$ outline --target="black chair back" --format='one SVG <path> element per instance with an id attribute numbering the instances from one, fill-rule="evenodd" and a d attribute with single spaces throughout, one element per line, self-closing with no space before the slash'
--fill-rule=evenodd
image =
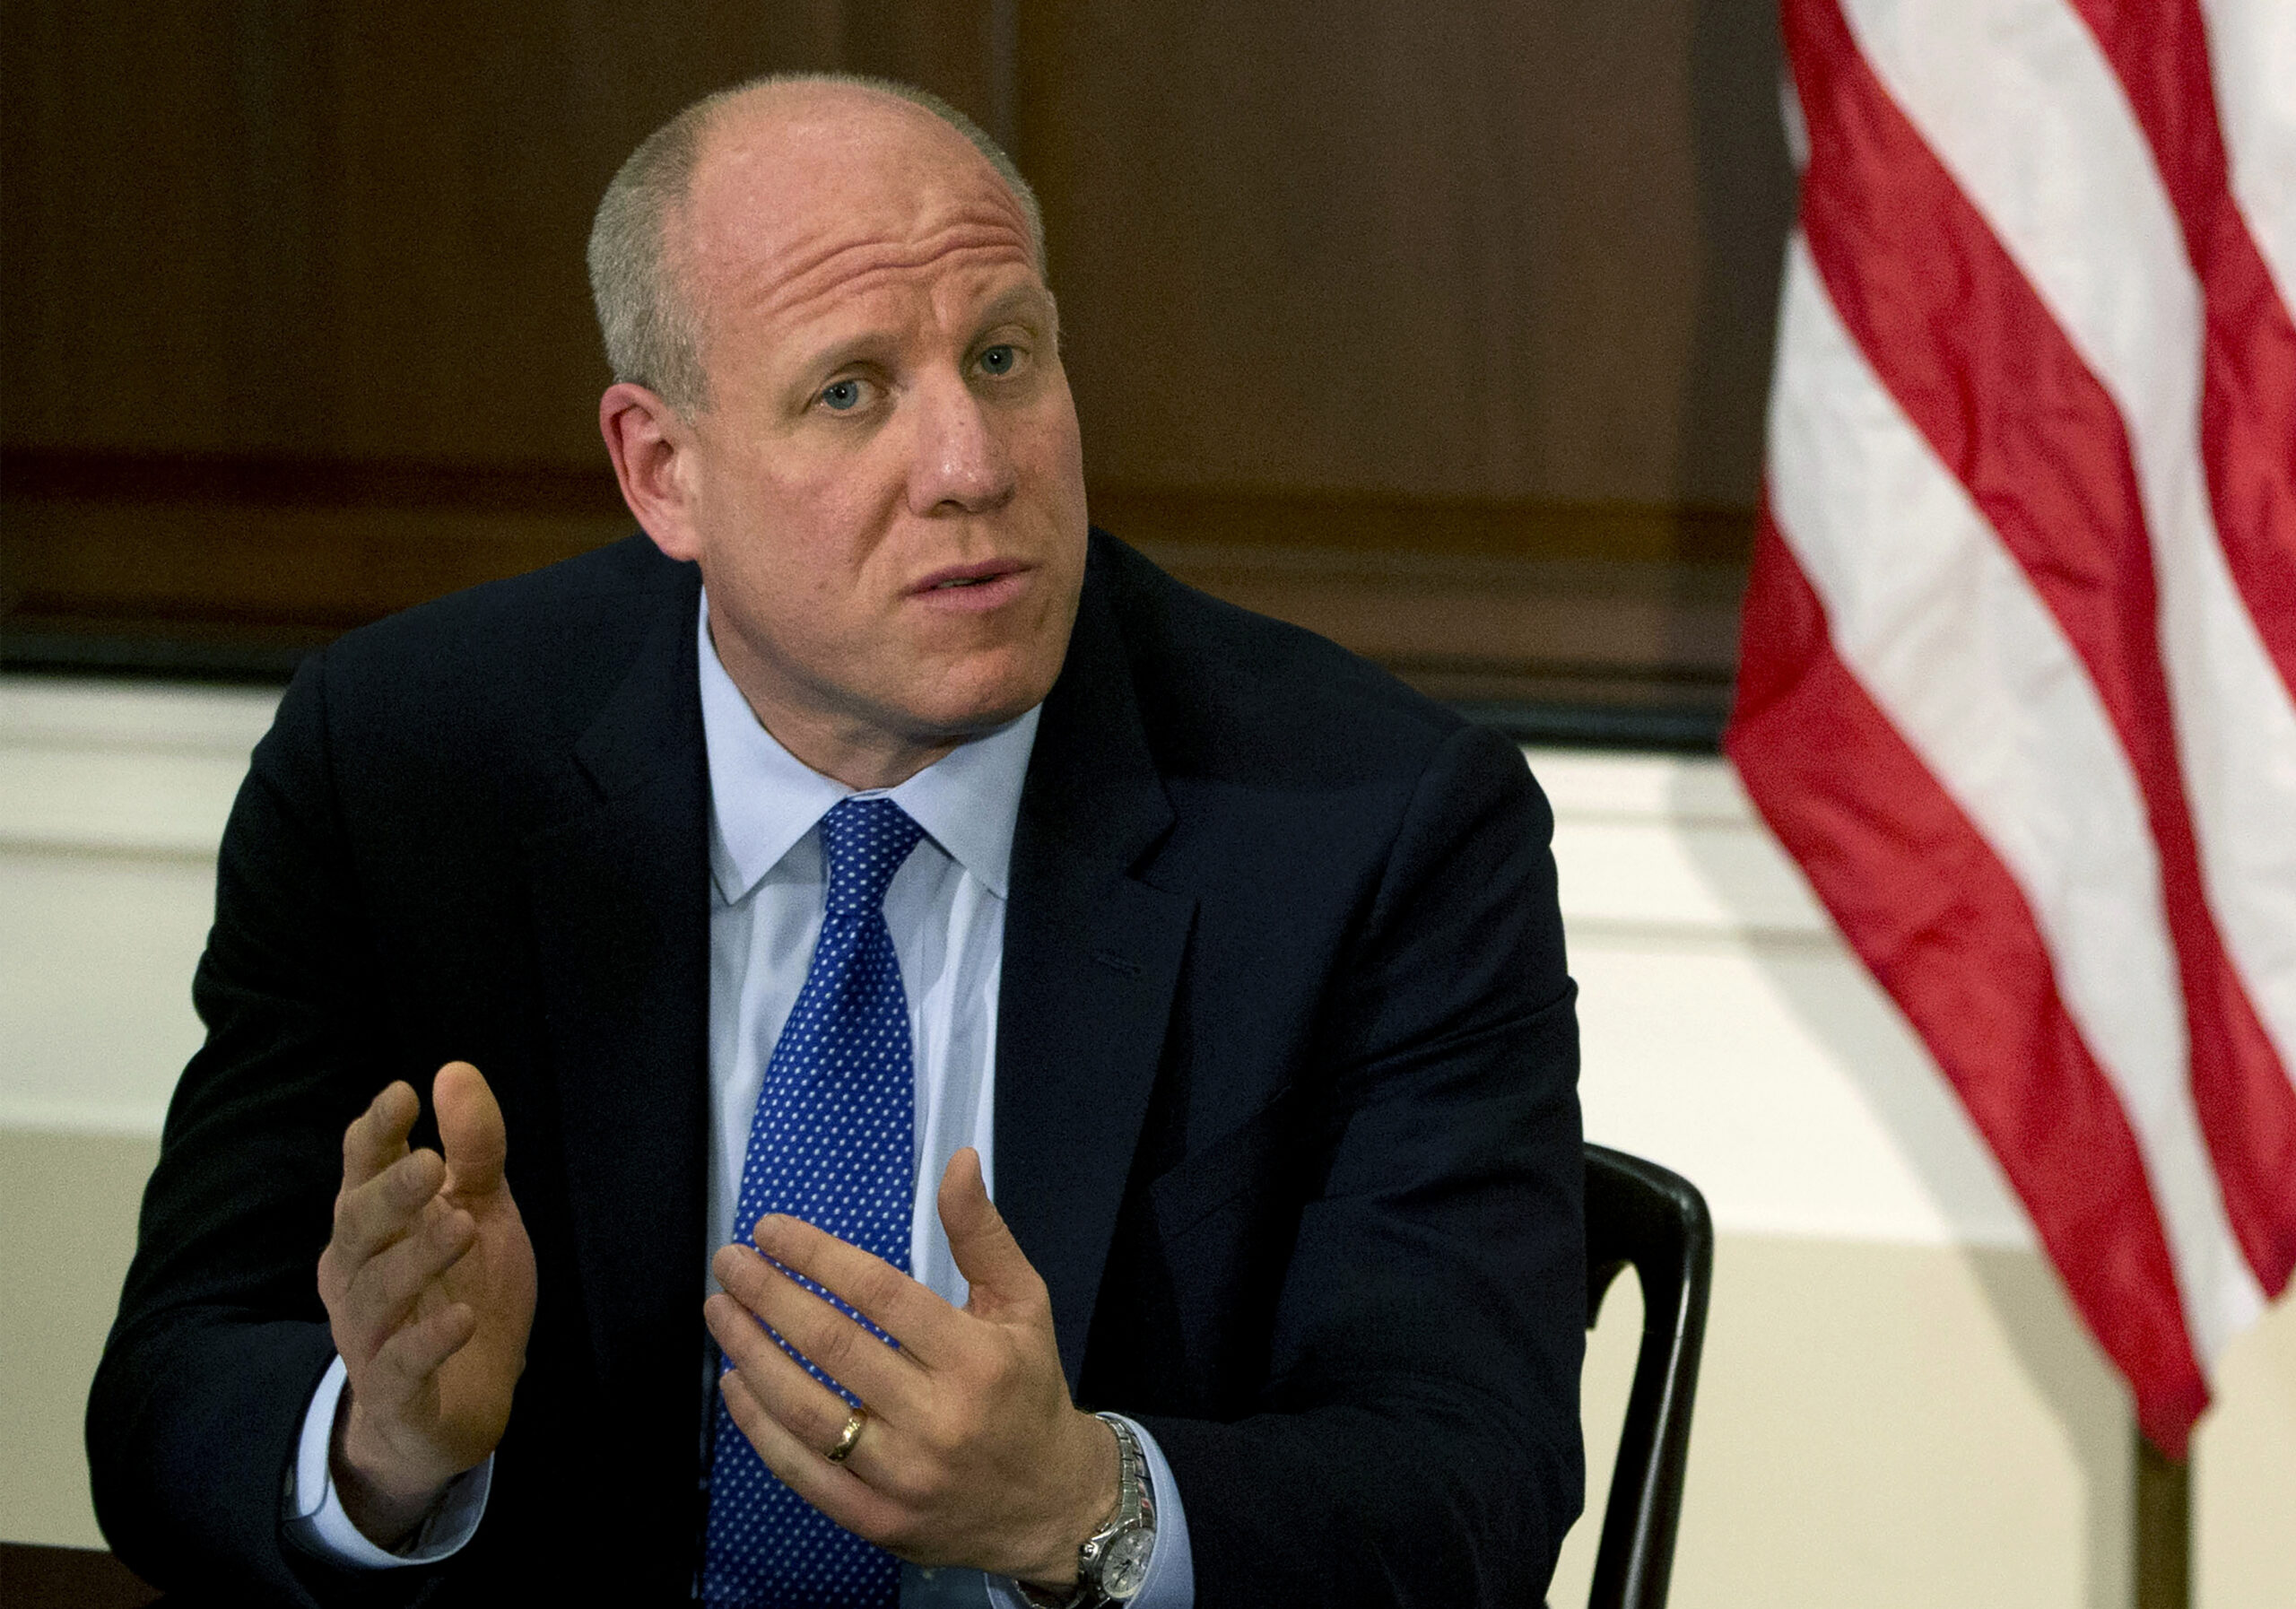
<path id="1" fill-rule="evenodd" d="M 1636 1271 L 1645 1301 L 1643 1335 L 1605 1510 L 1589 1597 L 1590 1609 L 1664 1609 L 1680 1515 L 1692 1408 L 1711 1283 L 1713 1231 L 1703 1196 L 1687 1179 L 1645 1160 L 1590 1144 L 1584 1146 L 1589 1328 L 1617 1274 L 1630 1264 Z"/>

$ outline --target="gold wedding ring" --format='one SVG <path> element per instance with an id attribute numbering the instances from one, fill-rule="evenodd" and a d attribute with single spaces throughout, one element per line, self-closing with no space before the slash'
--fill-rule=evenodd
<path id="1" fill-rule="evenodd" d="M 868 1411 L 865 1405 L 856 1407 L 847 1421 L 836 1443 L 826 1450 L 823 1456 L 830 1463 L 841 1465 L 848 1458 L 858 1441 L 868 1419 Z"/>

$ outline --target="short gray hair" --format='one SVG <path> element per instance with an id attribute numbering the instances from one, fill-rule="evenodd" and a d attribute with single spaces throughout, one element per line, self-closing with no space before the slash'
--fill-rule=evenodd
<path id="1" fill-rule="evenodd" d="M 608 361 L 615 380 L 643 384 L 683 413 L 708 405 L 700 315 L 667 258 L 667 224 L 687 199 L 709 132 L 729 102 L 774 85 L 844 84 L 876 91 L 924 109 L 953 128 L 988 161 L 1006 185 L 1026 218 L 1033 260 L 1040 274 L 1045 268 L 1044 228 L 1039 203 L 1009 156 L 972 120 L 937 95 L 896 81 L 831 71 L 766 74 L 715 92 L 684 109 L 640 144 L 610 181 L 596 212 L 587 250 L 589 278 Z"/>

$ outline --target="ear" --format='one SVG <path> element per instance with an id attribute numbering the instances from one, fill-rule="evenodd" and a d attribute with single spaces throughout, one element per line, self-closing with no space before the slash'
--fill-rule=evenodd
<path id="1" fill-rule="evenodd" d="M 687 423 L 657 393 L 633 382 L 616 382 L 603 393 L 599 406 L 599 424 L 626 503 L 646 533 L 669 558 L 684 561 L 698 560 L 701 552 L 693 509 L 694 438 Z"/>

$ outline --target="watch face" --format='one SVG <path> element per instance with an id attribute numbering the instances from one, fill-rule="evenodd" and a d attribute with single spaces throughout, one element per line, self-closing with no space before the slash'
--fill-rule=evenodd
<path id="1" fill-rule="evenodd" d="M 1144 1528 L 1122 1533 L 1108 1544 L 1100 1574 L 1100 1589 L 1110 1597 L 1126 1601 L 1137 1595 L 1144 1584 L 1155 1534 Z"/>

